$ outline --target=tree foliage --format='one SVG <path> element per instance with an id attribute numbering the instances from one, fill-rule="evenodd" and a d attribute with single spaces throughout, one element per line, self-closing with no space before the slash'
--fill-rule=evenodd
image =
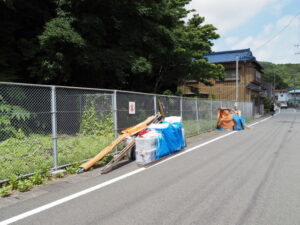
<path id="1" fill-rule="evenodd" d="M 261 62 L 261 63 L 264 68 L 264 74 L 263 79 L 268 82 L 273 83 L 274 83 L 274 78 L 275 80 L 276 89 L 280 89 L 289 88 L 294 86 L 294 84 L 293 79 L 295 75 L 296 88 L 300 88 L 300 64 L 275 64 L 268 62 Z"/>
<path id="2" fill-rule="evenodd" d="M 210 53 L 213 41 L 219 37 L 214 26 L 204 23 L 204 18 L 195 14 L 189 21 L 183 22 L 187 15 L 192 12 L 184 8 L 191 0 L 140 0 L 136 1 L 128 0 L 121 1 L 113 0 L 109 1 L 97 0 L 46 0 L 42 1 L 26 0 L 0 0 L 0 13 L 1 17 L 0 26 L 0 80 L 55 84 L 86 86 L 104 88 L 113 88 L 161 93 L 166 90 L 176 91 L 176 87 L 187 79 L 192 79 L 207 83 L 212 78 L 219 78 L 223 76 L 223 67 L 210 64 L 203 58 L 204 55 Z"/>
<path id="3" fill-rule="evenodd" d="M 31 116 L 30 112 L 29 112 L 21 107 L 20 106 L 7 104 L 1 95 L 0 96 L 0 141 L 2 141 L 1 138 L 14 137 L 19 137 L 21 134 L 22 138 L 24 135 L 22 131 L 16 128 L 18 124 L 29 119 Z"/>

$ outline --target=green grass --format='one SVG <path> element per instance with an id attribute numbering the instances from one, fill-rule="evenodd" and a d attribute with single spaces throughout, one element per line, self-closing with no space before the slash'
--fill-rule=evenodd
<path id="1" fill-rule="evenodd" d="M 206 132 L 215 128 L 216 124 L 216 120 L 209 120 L 199 119 L 199 121 L 195 120 L 191 120 L 183 121 L 183 125 L 185 133 L 185 137 L 189 137 L 194 136 L 198 134 Z"/>
<path id="2" fill-rule="evenodd" d="M 45 136 L 36 134 L 22 139 L 10 138 L 0 143 L 0 180 L 8 179 L 14 175 L 21 176 L 33 172 L 37 172 L 43 168 L 49 168 L 53 167 L 53 160 L 52 141 L 51 136 Z M 58 139 L 58 161 L 60 165 L 79 162 L 85 159 L 91 158 L 97 154 L 113 140 L 113 136 L 97 136 L 93 135 L 85 136 L 68 136 L 64 135 Z"/>

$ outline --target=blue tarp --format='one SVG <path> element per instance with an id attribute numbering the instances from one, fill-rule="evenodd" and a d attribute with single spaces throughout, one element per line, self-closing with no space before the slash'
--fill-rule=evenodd
<path id="1" fill-rule="evenodd" d="M 235 124 L 234 129 L 235 130 L 243 130 L 244 128 L 245 123 L 246 123 L 244 118 L 241 116 L 236 115 L 238 114 L 233 114 L 232 117 Z"/>
<path id="2" fill-rule="evenodd" d="M 178 122 L 174 123 L 164 122 L 162 123 L 167 124 L 169 125 L 165 128 L 161 128 L 163 129 L 158 128 L 154 129 L 161 134 L 158 138 L 157 142 L 155 159 L 158 159 L 164 156 L 171 154 L 184 148 L 185 142 L 184 144 L 184 139 L 182 131 L 182 124 Z"/>

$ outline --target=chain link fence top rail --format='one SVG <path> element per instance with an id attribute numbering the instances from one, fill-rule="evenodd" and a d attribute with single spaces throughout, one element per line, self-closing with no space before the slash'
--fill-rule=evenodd
<path id="1" fill-rule="evenodd" d="M 0 82 L 0 181 L 8 178 L 13 175 L 22 176 L 48 168 L 56 169 L 68 164 L 77 163 L 92 157 L 111 142 L 121 131 L 144 120 L 158 111 L 158 100 L 162 101 L 167 116 L 181 116 L 182 118 L 186 137 L 190 137 L 215 128 L 218 108 L 223 107 L 233 108 L 235 101 L 225 101 L 158 95 L 111 90 L 67 87 L 41 85 L 19 84 Z M 251 102 L 240 102 L 239 107 L 243 113 L 244 117 L 248 120 L 253 118 L 253 106 Z M 134 112 L 129 114 L 129 103 L 134 103 Z"/>

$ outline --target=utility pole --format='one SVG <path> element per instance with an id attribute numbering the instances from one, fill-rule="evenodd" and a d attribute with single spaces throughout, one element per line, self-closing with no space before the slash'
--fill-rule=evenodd
<path id="1" fill-rule="evenodd" d="M 295 47 L 297 50 L 300 46 L 299 44 L 296 44 Z M 295 54 L 296 55 L 300 55 L 300 51 L 296 51 Z"/>
<path id="2" fill-rule="evenodd" d="M 293 81 L 294 95 L 294 106 L 296 110 L 296 79 L 295 75 L 297 74 L 293 74 Z"/>
<path id="3" fill-rule="evenodd" d="M 273 77 L 273 103 L 275 103 L 275 97 L 276 83 L 276 76 L 274 72 Z"/>
<path id="4" fill-rule="evenodd" d="M 237 111 L 238 108 L 238 97 L 239 93 L 238 89 L 239 73 L 239 56 L 237 56 L 236 59 L 236 98 L 235 107 Z"/>

